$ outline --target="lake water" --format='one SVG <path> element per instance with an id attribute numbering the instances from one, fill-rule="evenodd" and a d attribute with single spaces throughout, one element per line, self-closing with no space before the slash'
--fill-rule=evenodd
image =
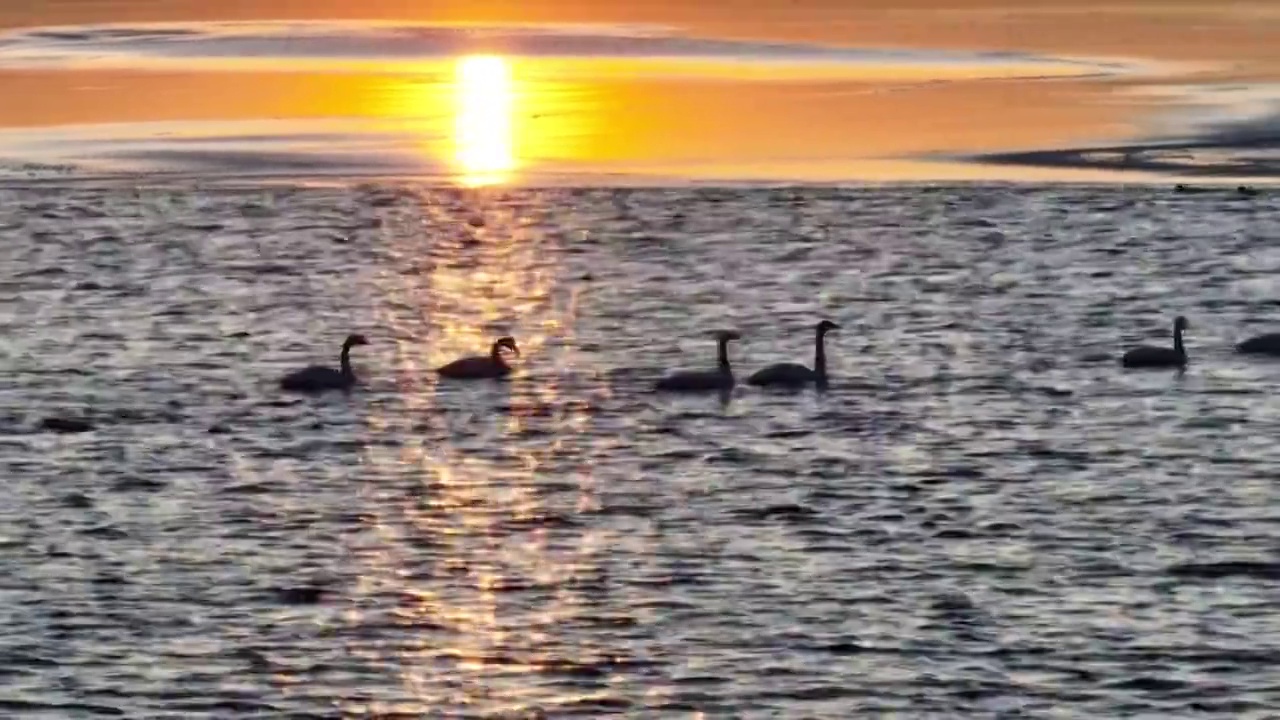
<path id="1" fill-rule="evenodd" d="M 1 706 L 9 717 L 637 717 L 1146 717 L 1263 718 L 1280 703 L 1277 494 L 1280 365 L 1235 358 L 1232 342 L 1277 328 L 1277 196 L 1080 186 L 569 190 L 441 190 L 381 187 L 159 187 L 72 183 L 0 189 L 0 318 L 6 337 L 0 399 Z M 812 324 L 824 316 L 842 325 L 829 339 L 833 385 L 827 394 L 776 395 L 740 386 L 729 400 L 656 397 L 648 388 L 668 368 L 710 366 L 719 327 L 743 332 L 730 353 L 740 376 L 775 360 L 810 361 Z M 371 339 L 354 353 L 362 386 L 348 395 L 285 396 L 275 384 L 288 369 L 335 357 L 348 332 Z M 431 369 L 511 333 L 524 351 L 509 382 L 438 383 Z M 1168 343 L 1173 315 L 1189 317 L 1187 373 L 1121 371 L 1117 356 L 1136 342 Z M 93 431 L 59 435 L 38 427 L 48 415 L 89 418 Z"/>
<path id="2" fill-rule="evenodd" d="M 1078 7 L 1061 3 L 1014 9 L 996 0 L 835 3 L 828 0 L 725 0 L 710 7 L 658 0 L 623 5 L 544 0 L 513 4 L 439 3 L 429 9 L 408 7 L 400 0 L 275 0 L 215 5 L 194 0 L 50 0 L 0 7 L 0 93 L 19 100 L 0 106 L 0 179 L 27 178 L 35 164 L 53 164 L 82 178 L 126 174 L 205 179 L 211 176 L 451 179 L 496 170 L 511 171 L 523 185 L 710 182 L 989 181 L 1167 181 L 1211 177 L 1234 183 L 1280 179 L 1274 135 L 1280 94 L 1280 30 L 1274 3 L 1143 0 Z M 478 58 L 499 62 L 498 72 L 469 72 Z"/>

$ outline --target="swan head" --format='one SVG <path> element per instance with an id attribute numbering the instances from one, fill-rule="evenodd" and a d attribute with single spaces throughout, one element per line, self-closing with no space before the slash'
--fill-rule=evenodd
<path id="1" fill-rule="evenodd" d="M 1176 316 L 1174 323 L 1175 331 L 1178 332 L 1191 328 L 1188 321 L 1185 316 Z"/>
<path id="2" fill-rule="evenodd" d="M 816 330 L 819 335 L 825 335 L 828 331 L 839 329 L 839 325 L 831 321 L 825 319 L 816 324 Z"/>
<path id="3" fill-rule="evenodd" d="M 504 336 L 494 342 L 493 349 L 496 354 L 505 348 L 509 350 L 518 357 L 520 356 L 520 351 L 514 338 L 509 336 Z"/>
<path id="4" fill-rule="evenodd" d="M 714 336 L 718 342 L 722 344 L 741 339 L 741 335 L 739 332 L 731 330 L 720 330 L 715 333 Z"/>
<path id="5" fill-rule="evenodd" d="M 361 346 L 370 344 L 363 334 L 350 334 L 345 340 L 343 346 L 347 348 L 355 346 Z"/>

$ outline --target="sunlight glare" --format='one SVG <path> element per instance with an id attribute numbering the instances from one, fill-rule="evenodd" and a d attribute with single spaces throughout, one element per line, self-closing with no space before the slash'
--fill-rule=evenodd
<path id="1" fill-rule="evenodd" d="M 456 72 L 457 110 L 455 120 L 456 158 L 467 184 L 480 185 L 498 182 L 515 167 L 512 119 L 514 100 L 513 84 L 508 63 L 502 58 L 494 56 L 468 56 L 458 60 Z"/>

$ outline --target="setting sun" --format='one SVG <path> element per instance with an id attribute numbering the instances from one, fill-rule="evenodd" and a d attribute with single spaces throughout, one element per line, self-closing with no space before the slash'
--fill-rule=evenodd
<path id="1" fill-rule="evenodd" d="M 486 184 L 498 181 L 515 166 L 512 120 L 513 106 L 513 86 L 509 67 L 504 59 L 492 56 L 469 56 L 458 60 L 456 72 L 457 112 L 455 118 L 456 159 L 468 184 Z"/>

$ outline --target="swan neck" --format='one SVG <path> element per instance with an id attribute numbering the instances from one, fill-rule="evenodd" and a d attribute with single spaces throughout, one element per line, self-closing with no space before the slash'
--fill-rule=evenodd
<path id="1" fill-rule="evenodd" d="M 491 361 L 497 366 L 502 367 L 506 367 L 507 365 L 502 354 L 503 345 L 496 343 L 494 343 L 491 348 L 490 357 Z"/>
<path id="2" fill-rule="evenodd" d="M 727 348 L 728 344 L 728 340 L 720 340 L 718 343 L 718 367 L 723 372 L 730 372 L 730 365 Z"/>
<path id="3" fill-rule="evenodd" d="M 819 331 L 816 335 L 815 346 L 814 367 L 814 371 L 819 377 L 826 377 L 825 333 Z"/>
<path id="4" fill-rule="evenodd" d="M 341 373 L 345 376 L 352 376 L 353 372 L 350 361 L 350 354 L 351 346 L 347 344 L 344 344 L 340 355 L 340 367 Z"/>
<path id="5" fill-rule="evenodd" d="M 1174 337 L 1174 349 L 1177 354 L 1185 357 L 1186 354 L 1183 342 L 1182 328 L 1175 326 Z"/>

